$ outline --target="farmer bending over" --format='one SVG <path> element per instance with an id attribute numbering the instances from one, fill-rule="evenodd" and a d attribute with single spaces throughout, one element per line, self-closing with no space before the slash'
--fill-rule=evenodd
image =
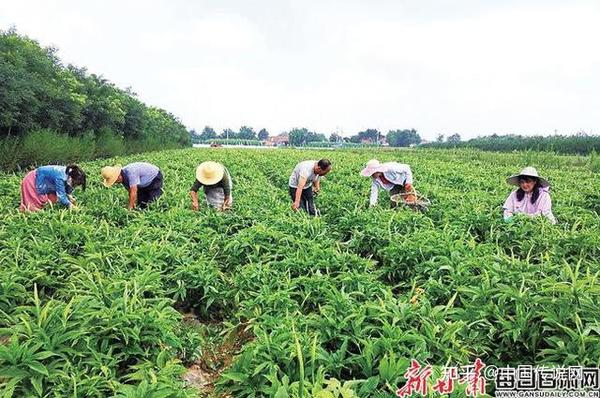
<path id="1" fill-rule="evenodd" d="M 539 176 L 537 170 L 533 167 L 525 167 L 519 174 L 511 176 L 507 180 L 507 184 L 519 186 L 519 188 L 511 193 L 506 200 L 503 206 L 504 214 L 504 220 L 509 222 L 514 214 L 526 214 L 532 216 L 544 215 L 553 225 L 557 222 L 551 210 L 551 200 L 549 192 L 550 185 L 547 180 Z"/>
<path id="2" fill-rule="evenodd" d="M 103 179 L 103 183 L 106 187 L 110 187 L 116 183 L 122 183 L 129 193 L 129 200 L 128 207 L 130 210 L 135 208 L 136 204 L 143 210 L 152 202 L 162 195 L 163 178 L 162 173 L 158 167 L 152 164 L 144 162 L 135 162 L 122 167 L 120 165 L 112 166 L 107 166 L 101 169 L 101 174 Z"/>
<path id="3" fill-rule="evenodd" d="M 231 208 L 232 204 L 232 182 L 231 177 L 227 169 L 220 163 L 211 161 L 207 161 L 200 164 L 196 169 L 196 179 L 190 191 L 190 195 L 192 199 L 192 206 L 193 210 L 198 210 L 199 206 L 198 199 L 198 190 L 202 187 L 204 191 L 207 204 L 221 210 L 225 210 Z"/>
<path id="4" fill-rule="evenodd" d="M 394 162 L 381 163 L 375 159 L 368 161 L 365 168 L 361 171 L 361 175 L 365 177 L 371 177 L 372 181 L 370 195 L 370 206 L 376 206 L 378 199 L 378 192 L 380 188 L 387 191 L 392 195 L 399 194 L 404 194 L 404 202 L 408 204 L 414 204 L 416 200 L 413 187 L 413 178 L 411 169 L 409 165 Z M 390 200 L 392 209 L 397 207 L 398 203 Z"/>
<path id="5" fill-rule="evenodd" d="M 310 216 L 315 216 L 317 212 L 314 202 L 314 194 L 320 192 L 320 177 L 325 175 L 330 172 L 332 167 L 330 161 L 326 159 L 322 159 L 318 161 L 312 160 L 302 161 L 296 165 L 289 179 L 289 193 L 293 203 L 291 208 L 295 211 L 301 208 L 307 212 Z"/>
<path id="6" fill-rule="evenodd" d="M 34 212 L 40 210 L 48 203 L 55 203 L 58 201 L 71 209 L 75 208 L 75 199 L 71 194 L 75 186 L 82 186 L 84 191 L 86 187 L 86 173 L 78 166 L 74 164 L 66 166 L 52 165 L 39 167 L 31 171 L 26 175 L 21 184 L 21 198 L 20 211 L 27 211 Z"/>

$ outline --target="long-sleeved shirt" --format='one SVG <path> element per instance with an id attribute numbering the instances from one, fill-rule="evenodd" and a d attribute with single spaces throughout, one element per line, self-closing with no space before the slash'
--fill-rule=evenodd
<path id="1" fill-rule="evenodd" d="M 197 178 L 191 188 L 191 191 L 196 192 L 201 188 L 199 187 L 204 187 L 205 192 L 211 190 L 215 188 L 222 188 L 224 196 L 227 197 L 231 195 L 232 188 L 232 184 L 231 177 L 227 169 L 228 168 L 224 168 L 224 174 L 222 179 L 218 182 L 212 185 L 205 185 L 200 182 Z"/>
<path id="2" fill-rule="evenodd" d="M 531 204 L 531 199 L 532 193 L 526 193 L 520 202 L 517 198 L 517 192 L 516 190 L 511 193 L 506 200 L 503 206 L 504 214 L 504 218 L 507 219 L 514 214 L 526 214 L 532 216 L 542 215 L 548 218 L 552 224 L 556 224 L 556 219 L 553 214 L 551 208 L 552 204 L 548 188 L 541 188 L 540 194 L 535 203 Z"/>
<path id="3" fill-rule="evenodd" d="M 125 174 L 125 178 L 128 184 L 124 184 L 128 190 L 131 186 L 138 186 L 139 188 L 143 188 L 149 185 L 156 177 L 160 171 L 158 167 L 152 164 L 144 162 L 135 162 L 130 164 L 129 164 L 122 168 L 122 174 Z"/>
<path id="4" fill-rule="evenodd" d="M 36 169 L 36 180 L 35 182 L 37 194 L 46 194 L 55 193 L 60 203 L 67 206 L 72 205 L 68 197 L 66 185 L 67 185 L 66 166 L 50 165 L 48 166 L 43 166 Z"/>
<path id="5" fill-rule="evenodd" d="M 388 191 L 392 190 L 394 186 L 399 185 L 404 186 L 407 184 L 413 185 L 413 179 L 412 172 L 409 165 L 395 162 L 388 162 L 381 165 L 383 171 L 383 175 L 386 181 L 385 181 L 380 178 L 376 178 L 372 180 L 370 199 L 370 205 L 373 206 L 378 202 L 378 191 L 381 189 Z"/>

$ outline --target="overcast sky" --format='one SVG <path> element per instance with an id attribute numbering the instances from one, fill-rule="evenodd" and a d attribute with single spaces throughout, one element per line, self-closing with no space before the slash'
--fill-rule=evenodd
<path id="1" fill-rule="evenodd" d="M 117 0 L 89 1 L 73 0 L 0 0 L 0 29 L 14 25 L 19 32 L 59 49 L 60 59 L 106 77 L 120 87 L 132 87 L 142 101 L 172 111 L 188 127 L 200 131 L 206 124 L 218 130 L 248 125 L 258 130 L 265 127 L 272 135 L 299 126 L 327 134 L 338 130 L 348 136 L 366 128 L 376 128 L 385 133 L 390 129 L 415 128 L 425 138 L 432 139 L 438 134 L 460 133 L 464 137 L 496 133 L 550 134 L 583 131 L 600 134 L 600 0 L 534 0 L 472 1 L 450 0 L 379 1 L 277 0 L 269 1 Z"/>

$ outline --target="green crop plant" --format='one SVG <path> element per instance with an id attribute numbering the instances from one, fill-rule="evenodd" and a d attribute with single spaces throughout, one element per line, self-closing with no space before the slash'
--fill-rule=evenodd
<path id="1" fill-rule="evenodd" d="M 596 366 L 600 361 L 600 316 L 596 308 L 600 297 L 600 182 L 588 158 L 535 152 L 497 153 L 469 149 L 384 151 L 375 149 L 336 150 L 234 149 L 224 147 L 165 151 L 82 163 L 91 180 L 86 192 L 75 191 L 80 207 L 74 212 L 55 206 L 33 214 L 18 213 L 20 174 L 2 174 L 0 187 L 0 396 L 151 397 L 233 396 L 238 397 L 390 397 L 405 381 L 404 374 L 412 358 L 435 367 L 468 365 L 478 358 L 491 365 L 571 365 Z M 358 173 L 370 158 L 411 164 L 417 189 L 433 202 L 426 214 L 407 209 L 390 210 L 385 192 L 376 208 L 368 208 L 370 181 Z M 153 162 L 163 170 L 165 194 L 146 211 L 127 211 L 124 188 L 105 189 L 98 178 L 101 166 L 141 160 Z M 501 205 L 512 189 L 504 180 L 526 165 L 533 165 L 552 182 L 553 211 L 560 223 L 552 225 L 542 218 L 516 217 L 512 223 L 503 222 Z M 233 178 L 233 211 L 220 213 L 203 204 L 198 212 L 191 211 L 188 193 L 197 164 L 208 159 L 225 163 Z M 298 160 L 331 158 L 334 170 L 322 180 L 322 193 L 315 199 L 322 217 L 314 218 L 292 212 L 286 180 Z M 212 371 L 211 388 L 186 385 L 181 377 L 189 366 L 201 366 Z M 464 396 L 464 386 L 450 396 Z"/>

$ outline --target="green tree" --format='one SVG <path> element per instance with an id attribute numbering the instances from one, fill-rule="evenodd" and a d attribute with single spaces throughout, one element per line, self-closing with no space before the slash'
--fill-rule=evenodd
<path id="1" fill-rule="evenodd" d="M 68 124 L 66 119 L 77 114 L 78 109 L 72 101 L 69 91 L 63 89 L 65 74 L 61 74 L 61 66 L 54 48 L 41 48 L 37 42 L 18 34 L 12 29 L 7 31 L 0 31 L 0 136 L 21 135 L 31 130 L 41 128 L 57 128 L 63 123 Z M 66 129 L 71 129 L 70 123 Z"/>
<path id="2" fill-rule="evenodd" d="M 309 141 L 307 141 L 309 133 L 309 131 L 305 128 L 294 128 L 288 133 L 290 146 L 291 145 L 296 146 L 300 146 L 304 145 Z"/>
<path id="3" fill-rule="evenodd" d="M 422 141 L 420 137 L 416 130 L 412 129 L 406 129 L 402 130 L 393 130 L 388 132 L 387 137 L 387 141 L 390 146 L 395 147 L 407 147 L 414 144 L 418 144 Z"/>
<path id="4" fill-rule="evenodd" d="M 252 140 L 257 139 L 256 134 L 252 128 L 247 126 L 242 126 L 239 131 L 238 136 L 239 139 L 243 139 Z"/>
<path id="5" fill-rule="evenodd" d="M 324 134 L 320 133 L 310 132 L 307 138 L 307 142 L 326 142 L 328 141 L 326 136 Z"/>
<path id="6" fill-rule="evenodd" d="M 138 140 L 142 137 L 144 133 L 142 130 L 145 105 L 134 97 L 127 97 L 124 102 L 125 110 L 123 129 L 123 136 L 128 139 Z"/>
<path id="7" fill-rule="evenodd" d="M 217 135 L 215 131 L 209 126 L 205 126 L 199 137 L 202 140 L 209 140 L 217 138 Z"/>
<path id="8" fill-rule="evenodd" d="M 73 65 L 63 66 L 55 48 L 43 48 L 37 42 L 11 29 L 7 31 L 0 31 L 0 138 L 8 137 L 11 141 L 13 150 L 17 150 L 29 135 L 41 130 L 52 132 L 45 137 L 53 137 L 52 133 L 73 138 L 83 138 L 87 145 L 82 145 L 81 159 L 94 152 L 93 147 L 103 148 L 102 154 L 107 156 L 111 153 L 110 146 L 115 148 L 120 145 L 100 145 L 99 141 L 120 143 L 127 139 L 127 145 L 118 150 L 137 151 L 191 144 L 191 135 L 179 120 L 169 112 L 148 106 L 141 102 L 130 88 L 122 90 L 100 75 L 88 74 L 85 68 L 79 68 Z M 24 154 L 21 166 L 27 166 L 28 162 Z M 79 145 L 74 141 L 72 150 Z M 55 146 L 62 140 L 56 139 Z M 72 159 L 78 158 L 74 152 Z"/>
<path id="9" fill-rule="evenodd" d="M 361 143 L 366 142 L 375 144 L 376 143 L 380 143 L 384 137 L 377 129 L 368 129 L 363 131 L 362 131 L 357 134 L 350 137 L 350 142 L 357 143 Z"/>
<path id="10" fill-rule="evenodd" d="M 236 139 L 238 138 L 238 134 L 234 131 L 231 129 L 227 128 L 222 131 L 222 132 L 218 137 L 218 138 L 223 139 Z"/>
<path id="11" fill-rule="evenodd" d="M 461 142 L 461 138 L 460 134 L 456 133 L 452 135 L 451 135 L 447 138 L 447 142 L 453 144 L 457 144 Z"/>
<path id="12" fill-rule="evenodd" d="M 327 142 L 327 137 L 323 134 L 309 131 L 307 128 L 294 128 L 288 133 L 290 145 L 301 146 L 305 145 L 310 142 Z"/>
<path id="13" fill-rule="evenodd" d="M 269 138 L 269 134 L 267 130 L 264 128 L 260 130 L 258 134 L 258 139 L 262 141 L 264 141 L 268 139 Z"/>

